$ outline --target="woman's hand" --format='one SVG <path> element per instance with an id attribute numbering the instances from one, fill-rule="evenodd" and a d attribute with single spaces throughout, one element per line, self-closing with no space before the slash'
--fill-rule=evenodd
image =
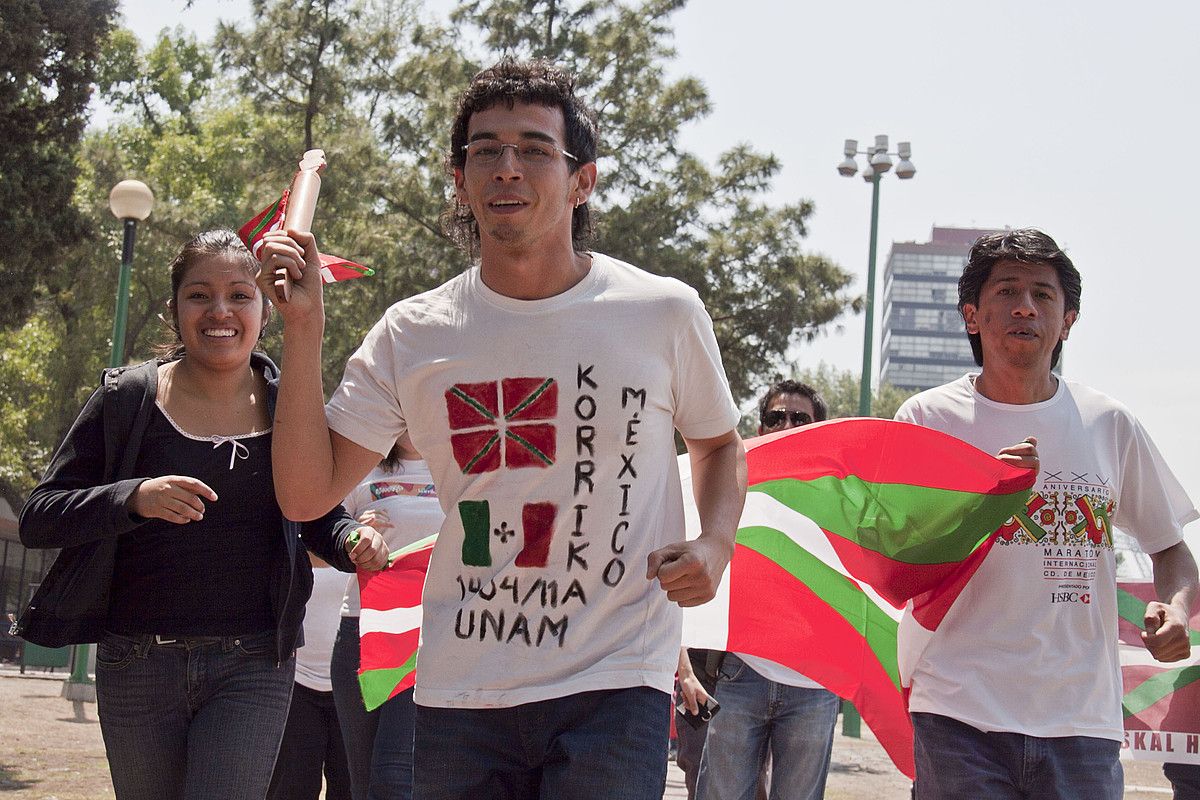
<path id="1" fill-rule="evenodd" d="M 381 534 L 372 527 L 365 526 L 357 529 L 346 541 L 346 549 L 352 562 L 359 568 L 371 571 L 381 570 L 388 565 L 389 553 L 387 545 Z"/>
<path id="2" fill-rule="evenodd" d="M 202 520 L 205 510 L 204 499 L 215 502 L 218 498 L 215 492 L 200 480 L 186 476 L 168 475 L 143 481 L 135 490 L 126 505 L 132 513 L 145 518 L 155 518 L 178 524 Z"/>
<path id="3" fill-rule="evenodd" d="M 386 511 L 381 509 L 367 509 L 358 516 L 356 521 L 363 525 L 368 526 L 380 532 L 386 531 L 394 528 Z"/>

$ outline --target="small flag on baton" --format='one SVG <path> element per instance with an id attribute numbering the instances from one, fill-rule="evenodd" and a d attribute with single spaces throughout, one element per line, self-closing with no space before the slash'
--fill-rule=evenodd
<path id="1" fill-rule="evenodd" d="M 290 190 L 285 188 L 280 199 L 264 209 L 239 230 L 239 236 L 257 259 L 262 245 L 262 239 L 266 233 L 282 228 Z M 321 275 L 325 284 L 374 275 L 373 269 L 339 257 L 322 253 L 320 257 L 321 261 Z"/>

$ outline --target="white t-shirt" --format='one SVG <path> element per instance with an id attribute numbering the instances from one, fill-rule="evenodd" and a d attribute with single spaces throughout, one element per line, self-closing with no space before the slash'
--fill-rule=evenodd
<path id="1" fill-rule="evenodd" d="M 432 291 L 396 304 L 385 313 L 347 365 L 343 381 L 326 408 L 330 427 L 363 447 L 385 454 L 405 429 L 428 462 L 446 516 L 427 576 L 415 699 L 421 705 L 449 707 L 504 707 L 589 691 L 644 686 L 671 691 L 681 633 L 680 611 L 644 573 L 649 552 L 684 538 L 682 502 L 674 445 L 675 429 L 688 438 L 709 438 L 730 432 L 740 418 L 724 377 L 711 322 L 695 291 L 675 280 L 657 276 L 595 253 L 587 276 L 568 291 L 545 300 L 521 301 L 500 295 L 484 285 L 477 266 Z"/>
<path id="2" fill-rule="evenodd" d="M 1113 524 L 1132 535 L 1149 554 L 1181 542 L 1183 526 L 1200 516 L 1139 422 L 1123 405 L 1086 386 L 1059 380 L 1056 394 L 1048 401 L 1025 405 L 998 404 L 975 391 L 972 374 L 953 382 L 916 395 L 900 408 L 895 418 L 947 432 L 991 454 L 1035 434 L 1042 467 L 1027 510 L 1001 527 L 1001 537 L 931 638 L 906 612 L 900 624 L 900 670 L 906 684 L 911 680 L 910 710 L 946 715 L 984 731 L 1016 732 L 1043 738 L 1076 735 L 1121 740 L 1121 684 L 1118 659 Z"/>
<path id="3" fill-rule="evenodd" d="M 799 672 L 767 659 L 742 653 L 735 653 L 748 667 L 765 679 L 780 684 L 800 688 L 821 689 L 822 685 Z"/>
<path id="4" fill-rule="evenodd" d="M 385 512 L 392 527 L 381 532 L 390 553 L 438 532 L 445 516 L 441 508 L 428 466 L 424 460 L 401 460 L 394 471 L 387 472 L 378 466 L 361 481 L 344 501 L 344 505 L 350 515 L 356 519 L 364 512 L 372 509 Z M 357 576 L 352 574 L 346 586 L 340 616 L 360 616 L 361 606 Z"/>
<path id="5" fill-rule="evenodd" d="M 312 593 L 306 605 L 303 623 L 304 643 L 296 652 L 295 682 L 315 691 L 331 692 L 330 665 L 333 647 L 340 620 L 338 609 L 346 583 L 346 574 L 330 567 L 312 569 L 314 579 Z"/>

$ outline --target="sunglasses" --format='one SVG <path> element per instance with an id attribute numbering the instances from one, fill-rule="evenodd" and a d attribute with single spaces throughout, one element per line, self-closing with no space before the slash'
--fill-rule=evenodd
<path id="1" fill-rule="evenodd" d="M 790 419 L 792 426 L 801 426 L 811 424 L 814 420 L 807 412 L 799 411 L 790 412 L 782 410 L 771 410 L 764 413 L 762 417 L 762 423 L 764 428 L 776 428 L 781 426 Z"/>

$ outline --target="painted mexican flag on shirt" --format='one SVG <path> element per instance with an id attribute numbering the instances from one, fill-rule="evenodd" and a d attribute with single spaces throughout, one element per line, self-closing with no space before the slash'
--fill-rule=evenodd
<path id="1" fill-rule="evenodd" d="M 911 728 L 898 668 L 897 627 L 905 603 L 912 601 L 916 622 L 934 631 L 991 547 L 996 529 L 1025 505 L 1036 476 L 1033 470 L 1016 469 L 951 436 L 921 426 L 878 419 L 834 420 L 747 441 L 749 489 L 733 559 L 713 602 L 685 612 L 684 645 L 737 652 L 769 659 L 806 675 L 854 704 L 899 769 L 912 778 L 914 771 Z M 684 492 L 690 539 L 699 529 L 688 476 Z M 680 471 L 688 471 L 684 455 Z"/>
<path id="2" fill-rule="evenodd" d="M 1149 582 L 1118 583 L 1118 642 L 1123 686 L 1122 706 L 1125 734 L 1122 755 L 1133 759 L 1166 762 L 1200 764 L 1200 613 L 1190 619 L 1192 655 L 1182 661 L 1166 663 L 1156 661 L 1142 644 L 1140 634 L 1144 627 L 1144 613 L 1147 603 L 1157 598 L 1153 583 Z"/>
<path id="3" fill-rule="evenodd" d="M 360 649 L 359 682 L 366 710 L 370 711 L 414 685 L 416 661 L 421 621 L 421 595 L 436 536 L 430 536 L 393 553 L 388 567 L 376 572 L 358 571 L 361 605 L 361 614 L 359 619 Z"/>

